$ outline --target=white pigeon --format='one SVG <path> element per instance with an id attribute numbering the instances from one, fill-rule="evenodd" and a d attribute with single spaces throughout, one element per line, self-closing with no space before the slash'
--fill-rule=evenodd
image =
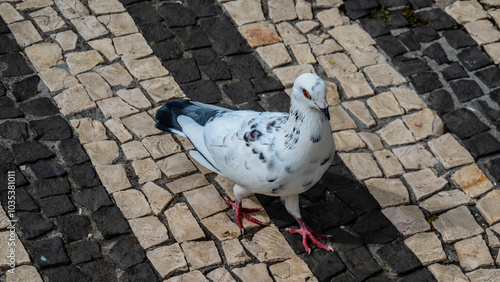
<path id="1" fill-rule="evenodd" d="M 246 110 L 233 110 L 188 100 L 175 100 L 167 102 L 156 113 L 157 122 L 156 127 L 164 131 L 188 138 L 197 150 L 190 150 L 190 155 L 197 161 L 209 169 L 232 180 L 235 184 L 233 190 L 236 198 L 234 203 L 226 198 L 226 202 L 235 208 L 237 223 L 243 233 L 243 228 L 240 216 L 259 224 L 264 224 L 246 214 L 259 209 L 246 209 L 241 206 L 241 200 L 255 193 L 281 197 L 287 210 L 299 223 L 301 229 L 286 229 L 292 233 L 300 233 L 303 237 L 303 244 L 307 252 L 310 253 L 307 238 L 319 247 L 328 250 L 333 250 L 332 247 L 319 242 L 317 238 L 325 239 L 330 236 L 314 234 L 301 217 L 299 206 L 299 194 L 313 187 L 330 165 L 334 157 L 335 147 L 329 122 L 328 104 L 326 100 L 326 86 L 323 80 L 315 74 L 305 73 L 298 77 L 292 87 L 290 113 L 268 112 L 258 112 Z"/>

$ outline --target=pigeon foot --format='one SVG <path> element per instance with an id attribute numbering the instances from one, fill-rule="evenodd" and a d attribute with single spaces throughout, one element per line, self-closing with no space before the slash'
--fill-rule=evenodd
<path id="1" fill-rule="evenodd" d="M 225 198 L 226 203 L 231 206 L 235 209 L 237 225 L 239 226 L 242 235 L 244 234 L 244 230 L 243 225 L 241 221 L 241 216 L 242 216 L 249 221 L 257 224 L 262 226 L 266 226 L 267 225 L 263 223 L 247 214 L 247 213 L 260 211 L 262 209 L 258 208 L 243 208 L 241 202 L 237 200 L 236 198 L 234 202 L 227 198 Z"/>
<path id="2" fill-rule="evenodd" d="M 313 243 L 320 248 L 324 249 L 328 251 L 333 251 L 333 248 L 331 246 L 321 243 L 318 239 L 318 238 L 322 239 L 326 239 L 332 236 L 330 235 L 323 235 L 314 233 L 307 225 L 303 219 L 301 218 L 296 218 L 296 219 L 300 226 L 300 229 L 296 229 L 288 228 L 285 230 L 291 233 L 297 233 L 302 235 L 303 236 L 303 240 L 302 242 L 304 247 L 308 254 L 312 253 L 311 252 L 311 248 L 309 246 L 307 239 L 310 239 L 312 243 Z"/>

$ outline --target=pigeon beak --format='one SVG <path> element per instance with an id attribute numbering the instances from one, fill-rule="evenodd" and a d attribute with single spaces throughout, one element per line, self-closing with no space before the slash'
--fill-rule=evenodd
<path id="1" fill-rule="evenodd" d="M 326 117 L 329 121 L 330 120 L 330 116 L 328 108 L 329 106 L 327 102 L 318 102 L 320 103 L 315 103 L 316 105 L 319 109 Z"/>

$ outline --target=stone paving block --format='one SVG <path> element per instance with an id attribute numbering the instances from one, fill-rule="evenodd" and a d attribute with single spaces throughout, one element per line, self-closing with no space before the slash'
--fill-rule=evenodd
<path id="1" fill-rule="evenodd" d="M 391 92 L 384 92 L 368 99 L 366 103 L 371 108 L 378 118 L 385 118 L 389 117 L 398 116 L 404 114 L 404 111 L 399 104 Z"/>
<path id="2" fill-rule="evenodd" d="M 425 232 L 430 230 L 431 228 L 425 217 L 423 213 L 418 206 L 412 205 L 407 206 L 391 207 L 383 209 L 382 212 L 394 225 L 404 236 L 410 236 L 421 232 Z"/>
<path id="3" fill-rule="evenodd" d="M 56 92 L 60 90 L 75 86 L 78 84 L 78 80 L 72 76 L 65 70 L 61 68 L 54 67 L 40 72 L 39 75 L 43 82 L 48 87 L 51 92 Z"/>
<path id="4" fill-rule="evenodd" d="M 239 278 L 244 282 L 259 281 L 265 282 L 269 282 L 273 281 L 269 274 L 266 265 L 267 264 L 261 263 L 257 264 L 253 264 L 247 265 L 243 267 L 233 269 L 232 272 Z"/>
<path id="5" fill-rule="evenodd" d="M 119 154 L 118 147 L 115 141 L 109 140 L 100 141 L 89 143 L 83 145 L 93 164 L 97 166 L 98 165 L 108 165 L 113 163 L 117 159 Z"/>
<path id="6" fill-rule="evenodd" d="M 122 57 L 123 61 L 125 65 L 131 74 L 135 77 L 140 80 L 144 80 L 167 75 L 170 73 L 162 65 L 160 60 L 156 57 L 150 57 L 142 59 L 136 59 L 128 57 Z"/>
<path id="7" fill-rule="evenodd" d="M 251 240 L 245 239 L 242 240 L 242 243 L 248 251 L 254 255 L 261 262 L 272 262 L 285 259 L 289 259 L 295 255 L 294 251 L 291 248 L 286 241 L 285 237 L 281 233 L 276 226 L 272 225 L 262 229 L 255 233 Z"/>
<path id="8" fill-rule="evenodd" d="M 479 20 L 477 21 L 471 22 L 464 24 L 465 28 L 471 36 L 477 43 L 477 44 L 481 46 L 488 43 L 492 43 L 500 40 L 500 31 L 494 28 L 492 23 L 488 20 Z"/>
<path id="9" fill-rule="evenodd" d="M 54 0 L 54 2 L 57 6 L 65 18 L 69 19 L 73 19 L 83 17 L 89 15 L 89 10 L 84 6 L 82 2 L 73 0 Z"/>
<path id="10" fill-rule="evenodd" d="M 357 67 L 361 68 L 362 67 L 371 66 L 380 63 L 384 63 L 388 60 L 381 54 L 380 54 L 376 48 L 372 46 L 352 46 L 350 51 L 349 51 L 351 58 Z"/>
<path id="11" fill-rule="evenodd" d="M 385 175 L 385 177 L 389 178 L 401 175 L 405 173 L 405 171 L 403 167 L 395 155 L 391 152 L 389 150 L 383 149 L 384 150 L 374 151 L 373 153 L 376 159 L 383 171 Z"/>
<path id="12" fill-rule="evenodd" d="M 168 191 L 161 187 L 151 182 L 147 182 L 149 183 L 144 184 L 141 189 L 146 196 L 149 202 L 149 204 L 154 214 L 158 216 L 174 198 Z"/>
<path id="13" fill-rule="evenodd" d="M 358 134 L 362 140 L 363 140 L 370 150 L 375 151 L 384 149 L 384 147 L 379 137 L 375 133 L 363 132 L 359 132 Z"/>
<path id="14" fill-rule="evenodd" d="M 330 120 L 330 124 L 332 128 L 332 131 L 337 131 L 349 129 L 355 129 L 357 128 L 356 124 L 344 109 L 340 106 L 332 106 L 328 108 L 330 115 L 332 118 Z"/>
<path id="15" fill-rule="evenodd" d="M 109 98 L 97 101 L 97 104 L 103 113 L 105 117 L 118 118 L 131 115 L 139 112 L 139 110 L 135 108 L 124 102 L 120 97 L 116 97 Z"/>
<path id="16" fill-rule="evenodd" d="M 365 181 L 365 183 L 371 195 L 375 198 L 382 208 L 385 208 L 409 203 L 409 195 L 407 189 L 402 182 L 398 179 L 373 178 Z"/>
<path id="17" fill-rule="evenodd" d="M 111 97 L 114 95 L 110 87 L 102 77 L 98 74 L 94 72 L 88 72 L 77 75 L 77 77 L 86 89 L 88 94 L 91 98 L 91 99 L 95 101 Z"/>
<path id="18" fill-rule="evenodd" d="M 283 40 L 284 44 L 288 46 L 307 42 L 307 39 L 296 29 L 289 23 L 285 22 L 277 24 L 276 23 L 276 27 Z"/>
<path id="19" fill-rule="evenodd" d="M 152 49 L 149 46 L 147 42 L 144 38 L 141 33 L 136 33 L 132 34 L 113 38 L 113 43 L 115 47 L 117 54 L 121 56 L 127 57 L 127 59 L 136 59 L 147 56 L 153 53 Z"/>
<path id="20" fill-rule="evenodd" d="M 441 136 L 444 132 L 444 127 L 443 123 L 439 117 L 436 113 L 429 109 L 425 109 L 418 112 L 412 114 L 406 115 L 402 117 L 403 120 L 410 129 L 415 137 L 417 141 L 425 139 L 432 136 Z"/>
<path id="21" fill-rule="evenodd" d="M 348 269 L 353 276 L 359 281 L 361 281 L 373 275 L 381 270 L 380 266 L 376 262 L 368 250 L 365 246 L 361 246 L 352 249 L 345 252 L 345 259 L 344 261 Z"/>
<path id="22" fill-rule="evenodd" d="M 283 84 L 285 86 L 292 86 L 297 76 L 304 73 L 316 73 L 312 65 L 308 64 L 304 64 L 302 65 L 288 66 L 276 68 L 277 69 L 273 69 L 273 72 L 277 77 Z"/>
<path id="23" fill-rule="evenodd" d="M 127 143 L 121 145 L 121 147 L 123 152 L 128 160 L 133 160 L 146 158 L 150 156 L 148 152 L 142 144 L 138 141 L 132 141 Z"/>
<path id="24" fill-rule="evenodd" d="M 294 56 L 299 64 L 312 64 L 316 63 L 316 60 L 313 54 L 311 53 L 311 49 L 309 45 L 305 43 L 301 44 L 298 44 L 290 46 Z"/>
<path id="25" fill-rule="evenodd" d="M 11 249 L 13 245 L 9 245 L 10 242 L 15 242 L 15 266 L 23 264 L 31 263 L 30 258 L 23 245 L 14 231 L 13 235 L 10 231 L 0 232 L 0 247 L 1 245 L 0 252 L 1 256 L 0 261 L 0 266 L 5 267 L 10 267 L 10 258 L 7 256 L 11 255 L 10 249 Z M 14 238 L 11 241 L 10 238 Z"/>
<path id="26" fill-rule="evenodd" d="M 20 21 L 24 20 L 24 18 L 11 4 L 7 3 L 4 3 L 0 5 L 0 15 L 5 23 L 7 24 L 11 24 L 11 23 Z"/>
<path id="27" fill-rule="evenodd" d="M 168 246 L 163 246 L 146 252 L 146 255 L 150 261 L 153 266 L 161 276 L 163 278 L 167 278 L 172 274 L 179 271 L 188 271 L 188 266 L 184 254 L 181 249 L 179 243 L 175 243 Z"/>
<path id="28" fill-rule="evenodd" d="M 224 268 L 220 267 L 216 269 L 206 274 L 208 275 L 205 276 L 215 282 L 236 282 L 236 281 L 231 275 L 229 271 Z"/>
<path id="29" fill-rule="evenodd" d="M 484 48 L 486 53 L 493 59 L 494 63 L 498 65 L 500 62 L 500 42 L 496 42 L 498 43 L 494 43 L 483 45 Z"/>
<path id="30" fill-rule="evenodd" d="M 335 83 L 329 81 L 325 81 L 325 83 L 327 87 L 326 99 L 330 106 L 338 104 L 340 101 L 340 96 L 339 92 L 338 87 Z"/>
<path id="31" fill-rule="evenodd" d="M 147 109 L 152 107 L 151 103 L 149 101 L 139 88 L 134 88 L 132 89 L 122 89 L 116 92 L 116 94 L 126 102 L 132 106 L 136 108 L 143 109 Z"/>
<path id="32" fill-rule="evenodd" d="M 103 36 L 108 34 L 108 30 L 101 24 L 95 16 L 83 16 L 85 17 L 71 19 L 72 24 L 74 25 L 80 35 L 87 41 Z"/>
<path id="33" fill-rule="evenodd" d="M 387 64 L 376 64 L 378 65 L 367 66 L 364 70 L 372 82 L 375 87 L 380 87 L 394 85 L 398 85 L 404 83 L 406 83 L 406 79 L 400 74 L 394 68 Z"/>
<path id="34" fill-rule="evenodd" d="M 411 131 L 407 129 L 401 119 L 398 119 L 391 122 L 381 129 L 377 131 L 381 138 L 390 146 L 408 144 L 415 143 L 416 141 L 414 136 Z"/>
<path id="35" fill-rule="evenodd" d="M 169 189 L 176 194 L 191 190 L 199 187 L 208 185 L 209 183 L 203 174 L 197 173 L 191 175 L 181 178 L 175 180 L 166 184 Z"/>
<path id="36" fill-rule="evenodd" d="M 313 19 L 313 15 L 311 7 L 311 3 L 307 2 L 304 0 L 298 0 L 295 7 L 296 8 L 296 12 L 299 20 L 309 20 Z"/>
<path id="37" fill-rule="evenodd" d="M 327 39 L 322 42 L 323 43 L 318 44 L 314 43 L 311 43 L 311 45 L 314 55 L 319 56 L 330 54 L 336 52 L 343 51 L 343 48 L 339 45 L 332 39 Z"/>
<path id="38" fill-rule="evenodd" d="M 109 38 L 102 38 L 104 39 L 99 39 L 91 41 L 88 42 L 89 45 L 96 50 L 100 52 L 111 62 L 112 62 L 120 58 L 116 53 L 115 48 L 111 39 Z M 126 78 L 116 78 L 115 79 L 123 80 Z"/>
<path id="39" fill-rule="evenodd" d="M 192 162 L 187 158 L 186 154 L 182 153 L 178 153 L 173 155 L 159 161 L 157 163 L 158 166 L 162 171 L 169 179 L 176 178 L 183 175 L 196 171 L 196 168 Z"/>
<path id="40" fill-rule="evenodd" d="M 486 232 L 486 237 L 488 244 L 489 247 L 492 248 L 496 248 L 500 247 L 500 240 L 490 228 L 486 228 L 485 230 Z M 497 263 L 499 259 L 497 255 Z"/>
<path id="41" fill-rule="evenodd" d="M 96 14 L 105 14 L 114 13 L 125 12 L 126 10 L 122 4 L 117 0 L 91 0 L 87 2 L 90 9 L 90 10 Z"/>
<path id="42" fill-rule="evenodd" d="M 265 20 L 265 18 L 262 9 L 260 0 L 251 0 L 249 1 L 239 0 L 237 1 L 229 2 L 224 4 L 224 7 L 227 11 L 235 23 L 239 26 L 246 24 Z"/>
<path id="43" fill-rule="evenodd" d="M 399 87 L 397 88 L 392 88 L 390 89 L 401 106 L 402 107 L 408 112 L 412 110 L 418 110 L 426 107 L 425 103 L 423 101 L 418 95 L 417 93 L 409 88 L 405 87 Z"/>
<path id="44" fill-rule="evenodd" d="M 252 259 L 246 254 L 246 253 L 243 247 L 237 238 L 228 240 L 222 242 L 222 246 L 227 262 L 229 266 L 235 266 L 244 264 Z"/>
<path id="45" fill-rule="evenodd" d="M 181 244 L 183 250 L 187 261 L 191 269 L 198 269 L 209 266 L 220 264 L 222 261 L 219 255 L 216 247 L 214 241 L 188 241 Z"/>
<path id="46" fill-rule="evenodd" d="M 432 222 L 435 229 L 440 232 L 443 240 L 447 243 L 451 243 L 460 240 L 472 237 L 483 233 L 484 231 L 478 224 L 466 206 L 461 206 L 440 215 L 438 219 L 437 219 Z"/>
<path id="47" fill-rule="evenodd" d="M 349 75 L 357 72 L 357 68 L 352 62 L 345 54 L 341 53 L 335 53 L 331 54 L 317 57 L 319 63 L 325 70 L 328 76 L 331 77 L 349 76 Z"/>
<path id="48" fill-rule="evenodd" d="M 104 126 L 101 122 L 97 120 L 93 120 L 87 116 L 86 118 L 69 120 L 72 126 L 79 134 L 79 139 L 82 144 L 108 139 L 106 135 L 106 130 Z"/>
<path id="49" fill-rule="evenodd" d="M 144 81 L 140 83 L 142 87 L 146 90 L 148 95 L 157 103 L 166 101 L 171 99 L 184 98 L 186 97 L 182 90 L 171 75 L 166 77 L 156 78 Z"/>
<path id="50" fill-rule="evenodd" d="M 409 250 L 403 242 L 398 240 L 390 244 L 386 244 L 376 251 L 377 254 L 380 258 L 388 267 L 394 274 L 401 275 L 410 272 L 417 269 L 421 267 L 421 264 L 417 257 Z"/>
<path id="51" fill-rule="evenodd" d="M 359 137 L 355 130 L 344 130 L 346 131 L 334 132 L 333 135 L 334 141 L 335 143 L 336 151 L 347 151 L 345 152 L 351 151 L 358 148 L 363 148 L 367 146 L 363 142 Z"/>
<path id="52" fill-rule="evenodd" d="M 465 164 L 470 163 L 475 161 L 468 151 L 455 140 L 451 134 L 448 133 L 440 137 L 432 140 L 428 142 L 429 147 L 436 156 L 443 166 L 448 169 Z"/>
<path id="53" fill-rule="evenodd" d="M 52 34 L 51 37 L 56 40 L 64 51 L 71 51 L 76 49 L 76 45 L 78 37 L 78 35 L 72 31 L 71 30 L 67 30 L 67 31 L 60 32 L 56 34 Z"/>
<path id="54" fill-rule="evenodd" d="M 96 166 L 95 168 L 98 175 L 103 184 L 109 193 L 111 193 L 132 187 L 126 175 L 125 168 L 120 164 L 115 165 L 104 165 Z"/>
<path id="55" fill-rule="evenodd" d="M 408 248 L 410 248 L 424 266 L 447 260 L 447 257 L 443 249 L 442 244 L 438 237 L 435 233 L 429 232 L 425 232 L 416 234 L 411 237 L 407 238 L 404 242 Z"/>
<path id="56" fill-rule="evenodd" d="M 115 86 L 128 86 L 132 83 L 133 79 L 130 75 L 125 68 L 118 63 L 116 63 L 106 66 L 105 66 L 96 70 L 98 74 L 104 78 L 110 85 Z M 133 90 L 122 89 L 117 92 L 117 95 L 120 91 L 122 92 L 131 91 Z"/>
<path id="57" fill-rule="evenodd" d="M 102 56 L 95 50 L 88 51 L 78 52 L 69 53 L 65 55 L 67 64 L 71 74 L 76 75 L 83 72 L 90 70 L 94 67 L 104 62 Z"/>
<path id="58" fill-rule="evenodd" d="M 202 219 L 229 208 L 225 202 L 213 185 L 209 185 L 207 186 L 184 192 L 184 196 L 185 196 L 188 202 L 199 218 Z"/>
<path id="59" fill-rule="evenodd" d="M 437 263 L 429 266 L 428 268 L 434 276 L 438 281 L 448 281 L 465 282 L 469 281 L 458 266 L 453 264 L 447 265 Z"/>
<path id="60" fill-rule="evenodd" d="M 132 162 L 132 166 L 134 169 L 135 173 L 139 178 L 138 180 L 139 184 L 156 180 L 161 179 L 162 175 L 160 170 L 152 158 L 145 158 L 147 159 L 135 160 Z"/>
<path id="61" fill-rule="evenodd" d="M 191 213 L 187 205 L 183 203 L 177 203 L 174 207 L 167 209 L 164 213 L 167 219 L 169 228 L 177 242 L 180 243 L 201 238 L 205 238 L 205 235 L 203 231 L 200 227 L 197 221 Z"/>
<path id="62" fill-rule="evenodd" d="M 120 191 L 113 193 L 116 204 L 120 209 L 126 219 L 131 219 L 141 217 L 147 215 L 151 213 L 151 209 L 143 193 L 138 190 L 134 189 L 127 189 L 129 190 Z"/>
<path id="63" fill-rule="evenodd" d="M 233 222 L 231 220 L 225 213 L 216 213 L 218 214 L 201 219 L 202 224 L 215 236 L 221 241 L 223 241 L 238 238 L 241 232 L 238 226 Z M 227 259 L 227 254 L 226 257 Z"/>
<path id="64" fill-rule="evenodd" d="M 62 55 L 62 50 L 58 44 L 52 43 L 39 43 L 25 48 L 25 52 L 28 57 L 36 70 L 39 72 L 46 70 L 54 66 L 59 65 L 64 63 Z"/>
<path id="65" fill-rule="evenodd" d="M 441 177 L 438 178 L 432 170 L 428 168 L 421 170 L 404 174 L 403 177 L 412 189 L 415 196 L 418 201 L 443 189 L 447 186 L 448 182 L 447 180 Z"/>
<path id="66" fill-rule="evenodd" d="M 176 153 L 180 153 L 181 151 L 180 145 L 176 143 L 171 134 L 162 134 L 164 135 L 159 135 L 147 137 L 142 140 L 142 143 L 154 159 L 162 158 Z"/>
<path id="67" fill-rule="evenodd" d="M 364 180 L 375 177 L 382 177 L 382 173 L 379 169 L 376 162 L 370 153 L 340 153 L 339 156 L 349 169 L 356 177 L 359 180 Z"/>
<path id="68" fill-rule="evenodd" d="M 294 281 L 298 279 L 302 279 L 305 281 L 312 278 L 314 276 L 308 266 L 303 260 L 298 257 L 294 257 L 290 259 L 280 263 L 275 264 L 269 267 L 271 273 L 276 281 L 284 282 L 289 281 Z"/>
<path id="69" fill-rule="evenodd" d="M 105 122 L 105 125 L 121 143 L 124 143 L 129 141 L 133 139 L 132 135 L 126 130 L 122 122 L 118 119 L 110 119 Z"/>
<path id="70" fill-rule="evenodd" d="M 463 240 L 458 242 L 454 244 L 455 249 L 457 253 L 460 265 L 463 268 L 467 271 L 473 270 L 479 267 L 484 266 L 493 265 L 494 263 L 493 259 L 487 246 L 485 242 L 482 238 L 482 236 L 476 236 L 469 239 Z"/>
<path id="71" fill-rule="evenodd" d="M 359 24 L 349 25 L 339 26 L 334 28 L 329 31 L 329 34 L 333 37 L 347 50 L 353 49 L 357 46 L 361 46 L 365 47 L 377 44 L 376 43 L 367 32 L 363 30 Z"/>
<path id="72" fill-rule="evenodd" d="M 26 1 L 21 2 L 23 3 L 19 3 L 16 5 L 16 9 L 20 10 L 37 9 L 52 5 L 54 4 L 52 0 L 28 0 Z"/>
<path id="73" fill-rule="evenodd" d="M 469 279 L 468 281 L 476 281 L 480 282 L 485 281 L 493 281 L 498 278 L 500 274 L 500 270 L 498 269 L 480 269 L 473 271 L 466 273 L 466 274 Z"/>
<path id="74" fill-rule="evenodd" d="M 43 32 L 48 32 L 60 29 L 64 27 L 65 27 L 65 22 L 58 16 L 56 11 L 50 7 L 46 7 L 46 8 L 40 10 L 32 13 L 30 13 L 30 15 L 38 26 Z"/>
<path id="75" fill-rule="evenodd" d="M 284 44 L 282 43 L 276 43 L 276 44 L 259 47 L 256 50 L 259 55 L 266 63 L 270 68 L 273 68 L 288 64 L 288 63 L 293 62 Z"/>
<path id="76" fill-rule="evenodd" d="M 252 48 L 258 47 L 259 46 L 263 46 L 276 43 L 283 41 L 276 31 L 275 26 L 267 21 L 260 21 L 262 22 L 253 23 L 242 26 L 238 28 L 238 30 Z"/>
<path id="77" fill-rule="evenodd" d="M 424 146 L 420 144 L 415 144 L 417 145 L 413 145 L 402 147 L 394 148 L 393 153 L 398 157 L 400 161 L 406 169 L 422 169 L 433 166 L 438 162 L 431 153 L 426 150 Z"/>
<path id="78" fill-rule="evenodd" d="M 158 218 L 154 216 L 149 216 L 147 217 L 137 218 L 129 220 L 130 225 L 139 242 L 144 249 L 163 243 L 169 240 L 168 231 L 164 224 L 160 222 Z"/>
<path id="79" fill-rule="evenodd" d="M 297 18 L 297 16 L 294 5 L 293 0 L 272 0 L 268 2 L 269 16 L 275 23 L 284 21 L 293 20 Z"/>
<path id="80" fill-rule="evenodd" d="M 7 271 L 6 274 L 6 281 L 13 282 L 19 282 L 28 281 L 37 282 L 41 282 L 43 281 L 40 275 L 35 267 L 30 265 L 22 265 L 24 266 L 19 266 L 15 268 L 12 272 Z"/>
<path id="81" fill-rule="evenodd" d="M 149 136 L 158 134 L 163 132 L 155 128 L 155 122 L 146 112 L 142 112 L 126 118 L 122 119 L 123 124 L 136 135 L 140 138 L 143 138 Z"/>
<path id="82" fill-rule="evenodd" d="M 167 282 L 176 282 L 193 281 L 208 282 L 208 281 L 202 273 L 198 270 L 194 270 L 187 273 L 185 273 L 181 275 L 175 276 L 164 281 Z"/>
<path id="83" fill-rule="evenodd" d="M 137 26 L 136 26 L 134 21 L 131 16 L 127 13 L 122 13 L 120 14 L 115 14 L 99 16 L 98 19 L 100 22 L 107 26 L 108 29 L 116 36 L 121 36 L 138 32 Z"/>
<path id="84" fill-rule="evenodd" d="M 452 176 L 453 179 L 468 196 L 473 197 L 477 197 L 493 188 L 493 184 L 491 182 L 477 165 L 474 163 L 455 172 Z"/>
<path id="85" fill-rule="evenodd" d="M 493 190 L 486 195 L 478 201 L 476 206 L 483 217 L 490 226 L 500 221 L 500 207 L 498 204 L 500 200 L 500 190 Z"/>
<path id="86" fill-rule="evenodd" d="M 25 47 L 33 44 L 37 42 L 42 41 L 42 38 L 35 28 L 31 21 L 23 21 L 19 22 L 15 22 L 8 25 L 17 42 L 21 47 Z"/>
<path id="87" fill-rule="evenodd" d="M 62 91 L 59 95 L 54 96 L 54 100 L 56 103 L 62 114 L 67 115 L 80 112 L 91 109 L 96 108 L 96 104 L 91 100 L 88 94 L 83 85 L 79 84 Z"/>
<path id="88" fill-rule="evenodd" d="M 343 15 L 339 10 L 339 9 L 334 7 L 330 9 L 321 11 L 316 14 L 316 18 L 320 21 L 324 28 L 328 28 L 340 26 L 345 25 L 349 25 L 349 18 Z"/>

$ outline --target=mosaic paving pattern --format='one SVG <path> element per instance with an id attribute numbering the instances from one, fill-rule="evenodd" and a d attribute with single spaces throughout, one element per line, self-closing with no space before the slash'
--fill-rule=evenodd
<path id="1" fill-rule="evenodd" d="M 7 281 L 97 281 L 299 281 L 362 281 L 366 280 L 447 281 L 452 277 L 466 281 L 486 281 L 499 276 L 500 195 L 497 183 L 500 179 L 500 91 L 500 61 L 499 2 L 397 0 L 373 1 L 289 0 L 181 1 L 28 0 L 0 2 L 1 71 L 0 106 L 0 163 L 1 167 L 0 268 Z M 304 72 L 315 72 L 327 81 L 333 134 L 339 155 L 318 185 L 301 196 L 302 212 L 314 229 L 332 235 L 333 253 L 315 249 L 309 257 L 304 251 L 300 238 L 283 230 L 295 224 L 278 199 L 258 195 L 242 202 L 244 206 L 265 208 L 255 217 L 271 225 L 262 228 L 245 221 L 248 232 L 242 236 L 223 197 L 233 197 L 230 180 L 214 175 L 188 157 L 190 141 L 160 132 L 154 126 L 154 111 L 166 100 L 183 97 L 232 108 L 287 111 L 290 88 L 296 76 Z M 13 171 L 16 177 L 17 267 L 10 275 L 8 239 L 13 233 L 9 230 L 8 177 Z"/>

